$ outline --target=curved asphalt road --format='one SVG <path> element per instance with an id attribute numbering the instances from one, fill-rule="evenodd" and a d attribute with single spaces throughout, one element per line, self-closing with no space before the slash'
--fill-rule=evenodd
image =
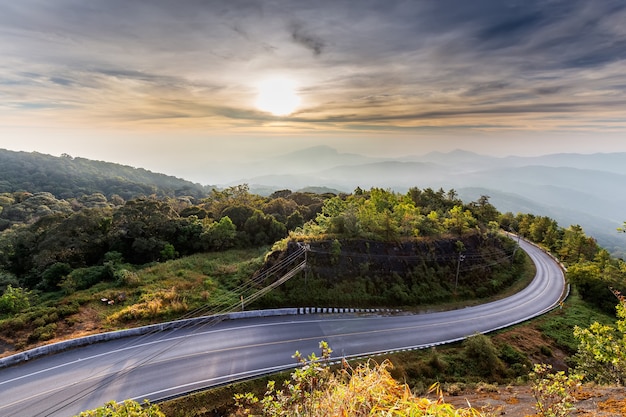
<path id="1" fill-rule="evenodd" d="M 0 416 L 73 416 L 83 410 L 95 408 L 112 399 L 119 401 L 130 398 L 140 401 L 147 398 L 154 401 L 182 393 L 295 366 L 292 353 L 298 350 L 304 354 L 318 351 L 318 344 L 322 339 L 330 343 L 336 357 L 352 357 L 396 350 L 425 347 L 461 339 L 478 332 L 482 333 L 511 325 L 543 313 L 557 305 L 561 298 L 565 285 L 563 273 L 557 263 L 535 247 L 521 240 L 520 244 L 537 266 L 537 275 L 531 284 L 518 294 L 496 302 L 452 311 L 427 314 L 378 316 L 370 315 L 294 316 L 238 320 L 190 329 L 181 329 L 97 344 L 38 359 L 0 371 Z"/>

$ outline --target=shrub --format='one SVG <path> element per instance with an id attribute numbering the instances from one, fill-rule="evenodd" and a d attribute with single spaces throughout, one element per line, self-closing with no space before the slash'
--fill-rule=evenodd
<path id="1" fill-rule="evenodd" d="M 626 298 L 615 290 L 615 295 L 619 298 L 619 303 L 616 308 L 617 312 L 617 320 L 615 326 L 605 325 L 595 322 L 588 328 L 584 329 L 576 326 L 573 333 L 579 342 L 578 352 L 575 357 L 578 371 L 585 374 L 586 378 L 601 383 L 625 385 L 626 381 Z"/>
<path id="2" fill-rule="evenodd" d="M 464 350 L 464 355 L 469 366 L 474 369 L 477 375 L 485 377 L 489 377 L 503 374 L 504 366 L 498 355 L 498 350 L 493 344 L 490 338 L 480 333 L 470 337 L 463 342 Z"/>
<path id="3" fill-rule="evenodd" d="M 30 306 L 30 292 L 19 287 L 14 287 L 9 284 L 0 299 L 0 314 L 4 313 L 13 314 L 22 311 Z"/>
<path id="4" fill-rule="evenodd" d="M 162 413 L 157 405 L 153 405 L 146 401 L 142 404 L 131 400 L 127 400 L 119 404 L 114 401 L 108 402 L 104 406 L 91 410 L 81 412 L 77 417 L 165 417 L 165 414 Z"/>
<path id="5" fill-rule="evenodd" d="M 328 363 L 332 351 L 324 341 L 320 345 L 322 352 L 320 359 L 313 354 L 305 359 L 297 352 L 295 358 L 303 365 L 292 373 L 290 380 L 285 381 L 284 390 L 278 390 L 273 380 L 269 383 L 264 397 L 260 400 L 252 394 L 236 394 L 235 399 L 239 408 L 236 415 L 241 416 L 259 415 L 264 416 L 286 416 L 305 415 L 313 417 L 322 416 L 370 416 L 374 415 L 421 416 L 441 417 L 446 416 L 482 416 L 480 412 L 471 408 L 462 408 L 456 409 L 443 401 L 443 396 L 438 384 L 433 384 L 429 391 L 436 396 L 435 400 L 414 396 L 407 386 L 399 384 L 390 374 L 391 362 L 385 361 L 380 365 L 368 363 L 352 368 L 344 362 L 343 369 L 335 373 L 331 372 Z"/>
<path id="6" fill-rule="evenodd" d="M 575 409 L 573 405 L 575 398 L 574 394 L 583 376 L 575 375 L 567 375 L 562 371 L 556 373 L 552 373 L 552 366 L 543 364 L 537 364 L 530 376 L 532 393 L 536 401 L 536 408 L 539 416 L 546 417 L 565 417 L 571 414 Z"/>

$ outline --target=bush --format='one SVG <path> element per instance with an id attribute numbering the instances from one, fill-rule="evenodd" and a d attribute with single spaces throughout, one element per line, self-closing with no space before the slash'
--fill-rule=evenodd
<path id="1" fill-rule="evenodd" d="M 504 366 L 498 355 L 498 350 L 493 344 L 490 338 L 480 333 L 470 337 L 463 342 L 464 350 L 464 355 L 469 366 L 474 370 L 477 375 L 485 377 L 491 377 L 503 374 Z"/>
<path id="2" fill-rule="evenodd" d="M 81 412 L 77 417 L 165 417 L 165 414 L 162 413 L 157 405 L 153 405 L 146 401 L 142 404 L 131 400 L 127 400 L 122 403 L 118 404 L 113 401 L 109 402 L 103 406 L 95 409 Z"/>
<path id="3" fill-rule="evenodd" d="M 575 410 L 573 403 L 575 400 L 574 392 L 580 384 L 581 376 L 577 375 L 567 375 L 563 372 L 552 373 L 552 369 L 550 365 L 539 364 L 534 367 L 534 371 L 529 375 L 531 382 L 531 387 L 536 403 L 536 407 L 539 416 L 548 417 L 565 417 Z"/>
<path id="4" fill-rule="evenodd" d="M 624 385 L 626 381 L 626 298 L 616 291 L 614 292 L 620 301 L 616 308 L 618 319 L 615 326 L 605 325 L 595 322 L 588 328 L 583 329 L 577 326 L 573 332 L 579 343 L 578 351 L 575 357 L 577 364 L 577 370 L 585 374 L 586 378 L 601 383 Z"/>
<path id="5" fill-rule="evenodd" d="M 92 266 L 92 267 L 76 269 L 70 273 L 69 278 L 73 283 L 74 287 L 79 290 L 86 289 L 102 281 L 107 281 L 113 278 L 111 269 L 106 266 Z"/>
<path id="6" fill-rule="evenodd" d="M 33 342 L 40 341 L 46 341 L 54 338 L 57 327 L 56 323 L 51 323 L 46 325 L 35 328 L 34 332 L 29 336 L 29 340 Z"/>
<path id="7" fill-rule="evenodd" d="M 23 288 L 15 287 L 9 284 L 0 299 L 0 314 L 4 313 L 13 314 L 22 311 L 30 306 L 30 297 L 31 293 Z"/>

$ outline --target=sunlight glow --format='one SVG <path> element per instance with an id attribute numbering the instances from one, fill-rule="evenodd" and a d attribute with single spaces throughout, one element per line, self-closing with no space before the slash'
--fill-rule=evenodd
<path id="1" fill-rule="evenodd" d="M 273 78 L 262 81 L 258 86 L 258 94 L 256 102 L 256 106 L 259 110 L 273 114 L 275 116 L 286 116 L 293 113 L 299 104 L 300 99 L 296 92 L 296 86 L 294 82 L 287 78 Z"/>

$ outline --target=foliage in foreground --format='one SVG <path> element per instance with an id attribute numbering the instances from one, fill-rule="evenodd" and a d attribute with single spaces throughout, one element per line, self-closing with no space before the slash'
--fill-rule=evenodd
<path id="1" fill-rule="evenodd" d="M 400 416 L 430 416 L 434 417 L 453 416 L 483 416 L 478 410 L 471 408 L 456 408 L 445 402 L 437 384 L 431 387 L 431 392 L 436 392 L 436 399 L 420 398 L 413 395 L 407 385 L 398 383 L 389 373 L 390 363 L 386 361 L 379 365 L 363 364 L 354 369 L 344 363 L 344 367 L 337 373 L 332 372 L 328 365 L 332 351 L 326 342 L 320 342 L 321 359 L 314 354 L 305 359 L 297 351 L 295 357 L 303 366 L 294 371 L 282 390 L 277 388 L 274 382 L 268 383 L 267 392 L 261 400 L 252 394 L 237 394 L 235 399 L 239 408 L 235 416 L 295 416 L 304 415 L 313 417 L 334 415 L 339 416 L 368 416 L 373 415 Z"/>
<path id="2" fill-rule="evenodd" d="M 615 326 L 605 325 L 595 322 L 588 328 L 575 327 L 574 334 L 579 341 L 579 347 L 575 358 L 578 370 L 584 373 L 588 379 L 604 384 L 613 384 L 624 385 L 626 381 L 626 297 L 614 289 L 614 293 L 620 302 L 616 307 L 617 320 Z"/>
<path id="3" fill-rule="evenodd" d="M 536 364 L 533 371 L 529 376 L 533 395 L 536 401 L 536 408 L 538 415 L 548 417 L 564 417 L 568 416 L 574 411 L 575 391 L 579 387 L 582 376 L 577 374 L 568 375 L 562 371 L 553 373 L 551 365 L 541 364 Z"/>
<path id="4" fill-rule="evenodd" d="M 82 412 L 76 417 L 165 417 L 165 414 L 161 412 L 158 406 L 145 401 L 143 405 L 135 401 L 127 400 L 122 403 L 117 403 L 114 401 L 110 401 L 103 406 L 92 410 Z"/>

